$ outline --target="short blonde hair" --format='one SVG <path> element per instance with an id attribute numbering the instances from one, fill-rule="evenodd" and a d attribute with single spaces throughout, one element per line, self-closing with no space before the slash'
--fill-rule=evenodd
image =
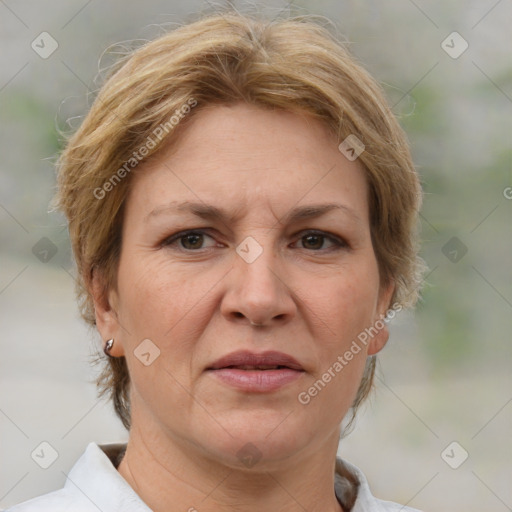
<path id="1" fill-rule="evenodd" d="M 421 187 L 412 162 L 406 137 L 390 109 L 378 84 L 354 59 L 336 37 L 314 20 L 304 16 L 270 22 L 251 16 L 229 13 L 211 15 L 178 28 L 146 44 L 122 58 L 100 90 L 91 108 L 76 133 L 70 137 L 58 161 L 58 188 L 55 205 L 64 212 L 69 222 L 69 232 L 78 272 L 76 289 L 82 316 L 92 326 L 96 325 L 91 290 L 93 272 L 102 276 L 104 294 L 117 286 L 116 279 L 122 240 L 123 209 L 130 187 L 132 173 L 144 170 L 135 166 L 139 148 L 146 147 L 143 158 L 148 159 L 177 139 L 178 129 L 205 106 L 243 102 L 263 107 L 305 113 L 323 122 L 341 142 L 349 135 L 354 135 L 366 146 L 359 159 L 367 174 L 372 241 L 383 286 L 393 281 L 396 287 L 390 303 L 398 302 L 402 307 L 413 306 L 417 300 L 423 264 L 418 256 L 417 217 L 421 202 Z M 130 380 L 125 358 L 106 358 L 97 383 L 101 395 L 108 394 L 113 400 L 116 412 L 126 428 L 130 428 Z M 353 407 L 353 413 L 371 391 L 376 361 L 372 355 L 368 361 Z M 191 100 L 197 103 L 178 125 L 171 120 L 185 104 L 192 105 Z M 158 144 L 148 144 L 157 134 Z"/>

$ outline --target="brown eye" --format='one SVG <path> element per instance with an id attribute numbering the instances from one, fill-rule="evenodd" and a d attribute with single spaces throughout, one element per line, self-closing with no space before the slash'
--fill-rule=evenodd
<path id="1" fill-rule="evenodd" d="M 181 232 L 171 236 L 162 242 L 162 247 L 171 247 L 176 246 L 177 242 L 179 242 L 178 250 L 191 251 L 196 251 L 204 248 L 203 245 L 205 238 L 209 238 L 213 240 L 213 238 L 201 231 L 187 231 L 185 232 Z"/>
<path id="2" fill-rule="evenodd" d="M 302 236 L 303 244 L 307 247 L 305 248 L 314 249 L 321 249 L 325 239 L 324 235 L 310 234 L 303 237 Z"/>
<path id="3" fill-rule="evenodd" d="M 308 232 L 300 238 L 303 248 L 312 250 L 316 251 L 323 250 L 329 250 L 329 246 L 328 248 L 323 247 L 325 240 L 329 241 L 334 248 L 347 247 L 346 243 L 336 237 L 327 234 L 322 232 L 314 232 Z"/>
<path id="4" fill-rule="evenodd" d="M 193 234 L 188 234 L 181 237 L 180 238 L 182 245 L 185 249 L 196 249 L 201 248 L 200 246 L 202 245 L 203 241 L 203 235 L 201 234 L 191 233 Z"/>

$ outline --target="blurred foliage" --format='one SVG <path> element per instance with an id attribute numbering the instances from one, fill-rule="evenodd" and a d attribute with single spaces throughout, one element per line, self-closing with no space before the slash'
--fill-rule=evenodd
<path id="1" fill-rule="evenodd" d="M 61 147 L 56 127 L 55 114 L 45 103 L 30 91 L 23 91 L 13 90 L 6 93 L 6 97 L 2 103 L 2 122 L 7 125 L 16 124 L 22 126 L 26 135 L 30 138 L 28 142 L 39 145 L 35 150 L 39 150 L 44 153 L 51 155 L 55 154 Z"/>

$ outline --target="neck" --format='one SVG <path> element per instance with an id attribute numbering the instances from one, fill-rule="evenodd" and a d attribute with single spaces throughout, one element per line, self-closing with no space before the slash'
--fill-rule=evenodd
<path id="1" fill-rule="evenodd" d="M 131 429 L 125 455 L 117 470 L 147 505 L 155 512 L 170 511 L 204 512 L 231 511 L 254 512 L 264 510 L 277 510 L 285 512 L 303 512 L 307 510 L 313 512 L 344 512 L 334 493 L 334 475 L 338 436 L 333 436 L 322 449 L 312 450 L 309 454 L 294 455 L 280 465 L 269 469 L 260 464 L 261 468 L 239 469 L 229 467 L 208 456 L 196 446 L 187 446 L 186 441 L 164 437 L 159 433 L 142 431 L 135 423 Z"/>

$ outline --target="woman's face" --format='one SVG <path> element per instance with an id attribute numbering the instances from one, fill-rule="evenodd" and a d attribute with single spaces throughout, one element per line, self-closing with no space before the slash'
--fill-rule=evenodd
<path id="1" fill-rule="evenodd" d="M 362 344 L 359 336 L 385 314 L 393 288 L 380 289 L 377 263 L 371 241 L 365 173 L 357 161 L 350 161 L 339 151 L 335 140 L 318 121 L 295 114 L 241 105 L 208 107 L 194 116 L 172 154 L 166 152 L 134 177 L 125 212 L 117 291 L 109 292 L 110 309 L 96 302 L 97 324 L 104 339 L 115 337 L 113 356 L 125 355 L 131 379 L 132 424 L 150 436 L 186 446 L 200 455 L 237 466 L 249 455 L 275 465 L 292 455 L 314 453 L 328 445 L 330 450 L 337 446 L 340 424 L 355 397 L 368 355 L 378 352 L 388 339 L 386 327 Z M 241 358 L 218 361 L 242 350 Z"/>

